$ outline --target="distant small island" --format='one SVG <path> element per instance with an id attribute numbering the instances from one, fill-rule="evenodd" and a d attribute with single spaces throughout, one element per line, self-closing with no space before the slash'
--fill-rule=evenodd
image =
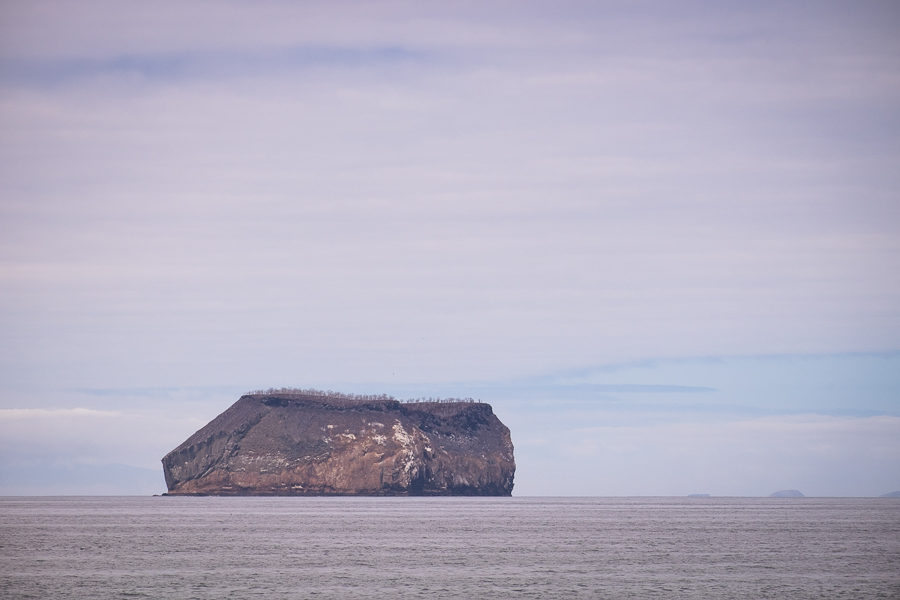
<path id="1" fill-rule="evenodd" d="M 283 389 L 254 392 L 244 396 L 162 459 L 168 495 L 463 495 L 510 496 L 516 468 L 509 429 L 494 415 L 490 405 L 469 399 L 451 400 L 425 399 L 403 402 L 387 396 L 360 396 L 314 390 Z"/>
<path id="2" fill-rule="evenodd" d="M 803 493 L 797 490 L 793 489 L 786 490 L 780 490 L 772 493 L 769 497 L 776 498 L 801 498 L 806 496 Z"/>
<path id="3" fill-rule="evenodd" d="M 884 494 L 883 494 L 879 497 L 884 498 L 900 498 L 900 491 L 895 491 Z"/>

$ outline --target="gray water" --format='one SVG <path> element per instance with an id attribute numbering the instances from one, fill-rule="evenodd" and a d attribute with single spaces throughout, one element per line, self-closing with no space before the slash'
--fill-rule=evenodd
<path id="1" fill-rule="evenodd" d="M 64 498 L 0 498 L 0 597 L 9 598 L 499 598 L 900 598 L 900 501 L 891 499 L 575 498 L 301 498 L 70 497 Z"/>

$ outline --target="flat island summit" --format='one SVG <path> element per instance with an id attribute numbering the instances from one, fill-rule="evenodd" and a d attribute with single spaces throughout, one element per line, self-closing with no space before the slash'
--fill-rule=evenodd
<path id="1" fill-rule="evenodd" d="M 495 416 L 490 405 L 472 400 L 427 400 L 402 402 L 387 396 L 359 396 L 309 390 L 286 390 L 250 392 L 161 459 L 169 495 L 358 495 L 362 496 L 451 495 L 507 496 L 512 494 L 515 466 L 510 430 Z"/>

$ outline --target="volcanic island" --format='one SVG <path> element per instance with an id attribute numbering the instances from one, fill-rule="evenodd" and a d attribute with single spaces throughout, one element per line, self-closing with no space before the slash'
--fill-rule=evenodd
<path id="1" fill-rule="evenodd" d="M 295 389 L 252 392 L 243 397 L 161 459 L 169 495 L 290 496 L 511 496 L 515 471 L 513 448 L 509 429 L 497 418 L 489 404 L 469 399 L 401 401 L 388 396 L 365 396 Z"/>

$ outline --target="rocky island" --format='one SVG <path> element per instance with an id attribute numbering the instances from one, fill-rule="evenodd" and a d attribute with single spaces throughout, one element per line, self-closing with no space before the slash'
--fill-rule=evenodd
<path id="1" fill-rule="evenodd" d="M 780 490 L 772 493 L 769 497 L 776 498 L 801 498 L 806 496 L 798 490 L 792 489 L 786 490 Z"/>
<path id="2" fill-rule="evenodd" d="M 388 396 L 355 396 L 310 390 L 273 390 L 247 394 L 161 459 L 169 495 L 460 495 L 511 496 L 515 467 L 510 430 L 495 416 L 489 404 L 468 400 L 434 400 L 402 402 Z"/>

